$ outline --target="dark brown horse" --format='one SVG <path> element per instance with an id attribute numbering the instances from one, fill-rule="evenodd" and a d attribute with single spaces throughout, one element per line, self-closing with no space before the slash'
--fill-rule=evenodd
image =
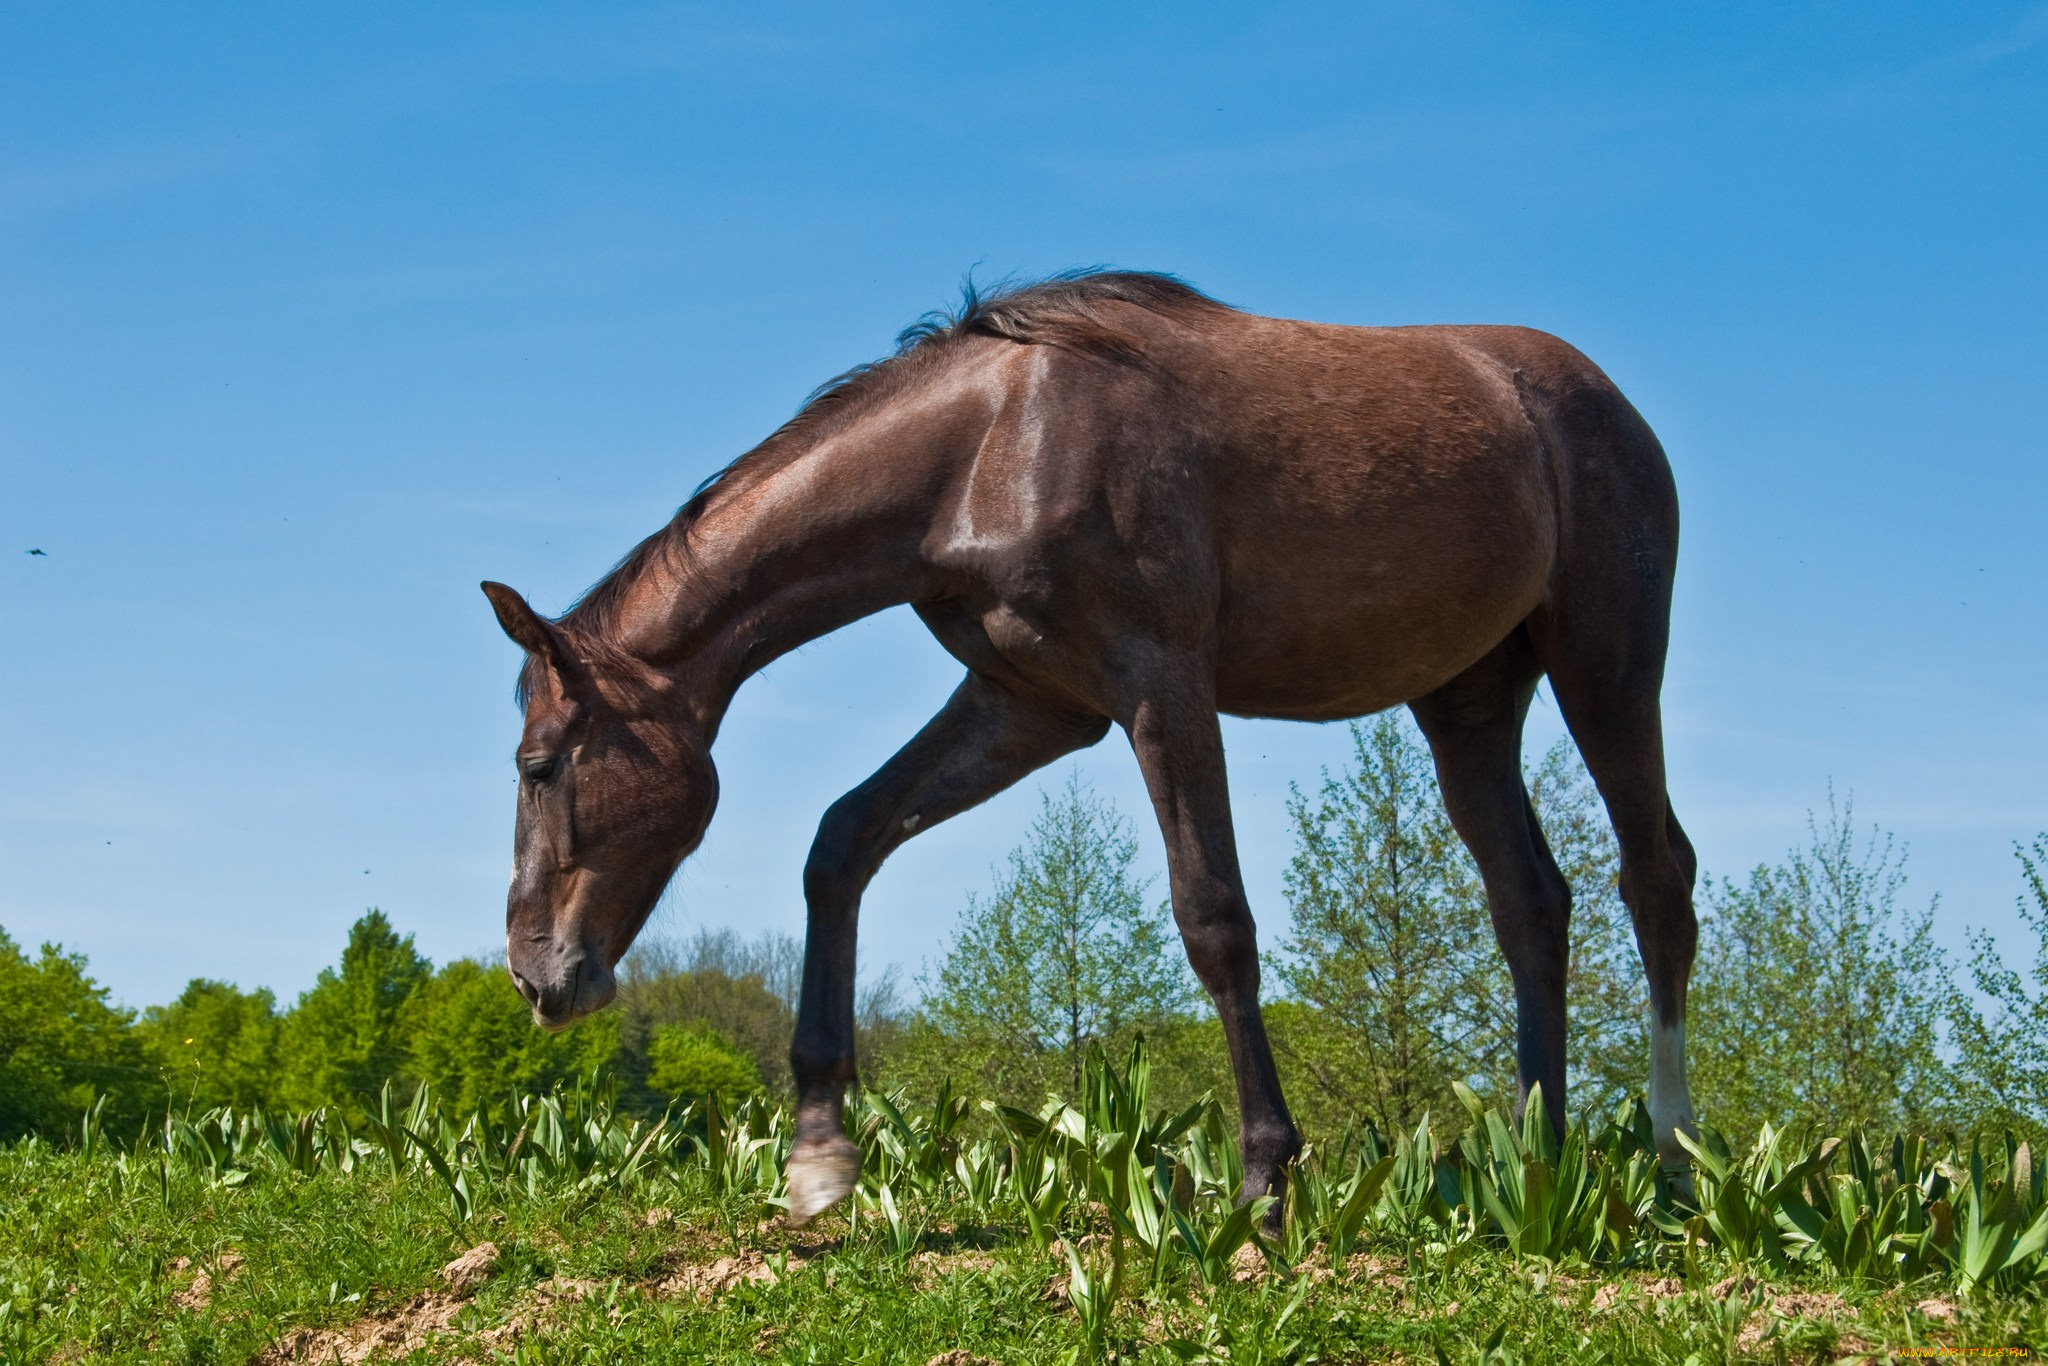
<path id="1" fill-rule="evenodd" d="M 799 1112 L 789 1171 L 792 1215 L 804 1220 L 846 1194 L 858 1174 L 841 1107 L 854 1075 L 855 925 L 863 889 L 897 845 L 1121 726 L 1133 745 L 1165 839 L 1174 912 L 1193 966 L 1220 1011 L 1237 1083 L 1247 1197 L 1277 1189 L 1300 1140 L 1282 1096 L 1259 1010 L 1257 948 L 1235 848 L 1217 713 L 1323 721 L 1409 704 L 1432 748 L 1449 814 L 1478 864 L 1517 995 L 1519 1079 L 1563 1122 L 1568 890 L 1533 814 L 1521 776 L 1521 726 L 1536 683 L 1545 674 L 1611 815 L 1652 1002 L 1650 1106 L 1667 1163 L 1684 1162 L 1672 1130 L 1692 1123 L 1683 1065 L 1683 1014 L 1695 940 L 1693 853 L 1667 801 L 1659 702 L 1677 538 L 1676 492 L 1658 441 L 1609 379 L 1571 346 L 1541 332 L 1509 327 L 1344 328 L 1242 314 L 1163 275 L 1085 272 L 982 298 L 907 331 L 895 356 L 833 381 L 781 429 L 721 473 L 558 622 L 545 619 L 506 586 L 484 584 L 505 631 L 528 652 L 507 960 L 539 1023 L 561 1027 L 611 1000 L 614 968 L 710 819 L 718 792 L 709 748 L 741 682 L 783 653 L 866 615 L 908 602 L 968 673 L 946 705 L 895 757 L 826 812 L 804 871 L 809 937 L 792 1057 Z"/>

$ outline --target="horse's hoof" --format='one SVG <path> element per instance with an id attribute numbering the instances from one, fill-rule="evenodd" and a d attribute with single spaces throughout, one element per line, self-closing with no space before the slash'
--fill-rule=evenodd
<path id="1" fill-rule="evenodd" d="M 788 1215 L 791 1224 L 802 1226 L 846 1196 L 859 1179 L 860 1151 L 851 1141 L 842 1137 L 811 1144 L 800 1144 L 793 1149 L 787 1163 Z"/>

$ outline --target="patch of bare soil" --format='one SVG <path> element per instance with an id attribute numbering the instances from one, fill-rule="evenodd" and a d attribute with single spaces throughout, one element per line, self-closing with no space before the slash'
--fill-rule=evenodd
<path id="1" fill-rule="evenodd" d="M 1776 1319 L 1837 1319 L 1849 1314 L 1848 1306 L 1840 1296 L 1831 1292 L 1789 1292 L 1768 1295 L 1769 1313 L 1751 1315 L 1738 1332 L 1735 1343 L 1742 1351 L 1754 1350 L 1771 1330 Z M 1743 1277 L 1744 1287 L 1731 1293 L 1745 1293 L 1757 1283 L 1751 1278 Z"/>
<path id="2" fill-rule="evenodd" d="M 1712 1286 L 1709 1292 L 1715 1299 L 1724 1301 L 1736 1295 L 1747 1296 L 1758 1284 L 1757 1278 L 1744 1274 L 1737 1274 L 1728 1277 Z"/>
<path id="3" fill-rule="evenodd" d="M 1409 1280 L 1405 1263 L 1397 1259 L 1366 1252 L 1354 1252 L 1339 1273 L 1343 1278 L 1392 1289 L 1404 1288 Z"/>
<path id="4" fill-rule="evenodd" d="M 954 1349 L 934 1356 L 926 1362 L 924 1366 L 1001 1366 L 994 1360 L 958 1349 Z"/>
<path id="5" fill-rule="evenodd" d="M 404 1356 L 429 1346 L 437 1337 L 449 1331 L 466 1302 L 461 1298 L 439 1291 L 418 1295 L 401 1307 L 370 1315 L 337 1329 L 300 1328 L 284 1336 L 275 1346 L 254 1358 L 253 1366 L 293 1366 L 297 1363 L 343 1363 L 349 1366 L 380 1356 Z"/>
<path id="6" fill-rule="evenodd" d="M 1849 1308 L 1841 1296 L 1832 1292 L 1790 1292 L 1770 1297 L 1770 1307 L 1773 1313 L 1781 1317 L 1799 1319 L 1834 1319 L 1848 1316 Z"/>
<path id="7" fill-rule="evenodd" d="M 208 1273 L 202 1270 L 195 1275 L 191 1282 L 172 1296 L 172 1305 L 180 1310 L 195 1311 L 206 1308 L 210 1303 L 212 1292 L 212 1281 Z"/>
<path id="8" fill-rule="evenodd" d="M 776 1272 L 758 1251 L 749 1250 L 737 1256 L 723 1256 L 707 1264 L 683 1265 L 652 1286 L 653 1293 L 670 1296 L 689 1295 L 706 1302 L 745 1283 L 767 1283 L 776 1279 Z M 792 1268 L 800 1263 L 800 1259 L 792 1253 L 788 1263 Z"/>
<path id="9" fill-rule="evenodd" d="M 171 1301 L 174 1307 L 188 1312 L 202 1310 L 210 1304 L 215 1284 L 230 1279 L 245 1260 L 237 1251 L 225 1250 L 214 1259 L 211 1271 L 201 1268 L 193 1277 L 191 1281 L 173 1295 Z M 180 1256 L 171 1260 L 166 1267 L 169 1272 L 180 1273 L 191 1268 L 192 1259 Z"/>
<path id="10" fill-rule="evenodd" d="M 1944 1299 L 1930 1298 L 1921 1301 L 1915 1306 L 1918 1312 L 1929 1319 L 1945 1322 L 1955 1322 L 1958 1316 L 1957 1306 L 1952 1302 Z"/>
<path id="11" fill-rule="evenodd" d="M 443 1281 L 451 1291 L 458 1293 L 472 1292 L 486 1281 L 495 1270 L 500 1258 L 500 1250 L 495 1243 L 487 1241 L 471 1248 L 445 1265 L 440 1273 Z"/>
<path id="12" fill-rule="evenodd" d="M 984 1274 L 996 1267 L 995 1258 L 987 1252 L 971 1249 L 957 1252 L 921 1251 L 910 1259 L 911 1273 L 921 1286 L 928 1286 L 941 1277 L 960 1274 Z"/>

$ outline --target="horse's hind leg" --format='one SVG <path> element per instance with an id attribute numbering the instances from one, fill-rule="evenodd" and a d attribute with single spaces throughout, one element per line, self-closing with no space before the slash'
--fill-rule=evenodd
<path id="1" fill-rule="evenodd" d="M 1693 849 L 1674 815 L 1667 793 L 1659 697 L 1668 629 L 1669 557 L 1640 554 L 1617 558 L 1597 593 L 1572 596 L 1531 624 L 1561 712 L 1608 810 L 1620 850 L 1619 894 L 1629 908 L 1647 977 L 1651 1014 L 1649 1107 L 1663 1166 L 1684 1168 L 1690 1161 L 1674 1132 L 1695 1127 L 1684 1057 L 1686 995 L 1698 938 L 1692 895 L 1697 868 Z"/>
<path id="2" fill-rule="evenodd" d="M 1539 672 L 1526 636 L 1519 630 L 1492 653 L 1444 687 L 1410 705 L 1430 745 L 1447 813 L 1480 870 L 1495 932 L 1512 977 L 1516 999 L 1518 1103 L 1526 1104 L 1531 1089 L 1540 1085 L 1544 1107 L 1556 1132 L 1562 1135 L 1566 1108 L 1566 982 L 1571 894 L 1531 809 L 1520 764 L 1523 721 Z"/>

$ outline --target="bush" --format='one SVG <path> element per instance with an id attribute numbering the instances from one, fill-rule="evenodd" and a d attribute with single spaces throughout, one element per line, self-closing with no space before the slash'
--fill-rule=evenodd
<path id="1" fill-rule="evenodd" d="M 432 1085 L 447 1103 L 464 1112 L 481 1108 L 496 1116 L 507 1113 L 518 1095 L 544 1092 L 557 1083 L 615 1063 L 620 1047 L 620 1022 L 615 1012 L 597 1015 L 567 1030 L 551 1032 L 534 1027 L 529 1007 L 500 965 L 464 959 L 448 963 L 413 991 L 402 1012 L 400 1027 L 409 1049 L 404 1068 L 407 1079 Z"/>
<path id="2" fill-rule="evenodd" d="M 709 1095 L 735 1096 L 760 1090 L 761 1076 L 754 1062 L 714 1030 L 699 1026 L 670 1025 L 656 1030 L 649 1045 L 650 1088 L 673 1099 Z"/>

